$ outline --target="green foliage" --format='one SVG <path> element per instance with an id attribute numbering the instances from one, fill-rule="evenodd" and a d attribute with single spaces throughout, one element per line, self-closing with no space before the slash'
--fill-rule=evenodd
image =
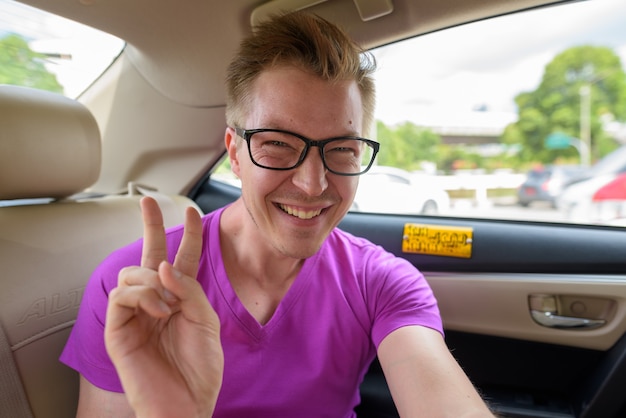
<path id="1" fill-rule="evenodd" d="M 507 126 L 501 138 L 502 142 L 518 152 L 508 152 L 489 158 L 479 155 L 464 147 L 442 144 L 439 136 L 431 131 L 408 122 L 392 129 L 378 121 L 377 128 L 381 149 L 378 159 L 379 164 L 399 167 L 410 171 L 419 169 L 422 161 L 434 162 L 439 170 L 450 173 L 455 170 L 480 168 L 489 171 L 501 168 L 512 168 L 523 172 L 534 163 L 575 164 L 581 162 L 578 152 L 573 146 L 562 149 L 549 149 L 545 147 L 545 140 L 551 133 L 559 131 L 576 138 L 580 138 L 581 114 L 581 87 L 588 86 L 590 91 L 590 128 L 592 147 L 592 162 L 614 150 L 619 145 L 603 131 L 602 119 L 607 118 L 626 122 L 626 77 L 620 59 L 611 48 L 594 46 L 581 46 L 568 49 L 559 54 L 546 66 L 541 83 L 534 91 L 520 93 L 515 99 L 519 113 L 517 122 Z"/>
<path id="2" fill-rule="evenodd" d="M 455 146 L 440 146 L 440 157 L 437 163 L 439 169 L 448 172 L 459 169 L 464 169 L 477 168 L 469 161 L 468 154 L 461 147 Z"/>
<path id="3" fill-rule="evenodd" d="M 443 144 L 439 135 L 426 128 L 407 122 L 394 128 L 386 126 L 383 122 L 377 121 L 377 139 L 381 144 L 381 148 L 377 158 L 378 165 L 391 166 L 402 168 L 408 171 L 414 171 L 422 169 L 422 162 L 434 163 L 439 171 L 447 173 L 464 169 L 485 169 L 489 171 L 502 168 L 516 168 L 520 166 L 517 158 L 513 155 L 501 155 L 491 158 L 487 158 L 462 146 Z M 508 129 L 515 129 L 513 125 Z"/>
<path id="4" fill-rule="evenodd" d="M 440 136 L 427 129 L 419 127 L 412 123 L 407 122 L 393 129 L 391 129 L 378 120 L 377 125 L 377 139 L 381 144 L 381 148 L 377 158 L 380 165 L 393 166 L 405 169 L 409 171 L 418 170 L 422 161 L 437 161 L 437 145 L 441 143 Z"/>
<path id="5" fill-rule="evenodd" d="M 51 73 L 45 68 L 44 63 L 45 56 L 32 51 L 29 47 L 25 39 L 15 34 L 11 34 L 0 39 L 0 84 L 5 84 L 25 86 L 61 93 L 63 92 L 63 88 L 57 80 L 55 75 Z"/>
<path id="6" fill-rule="evenodd" d="M 601 119 L 608 116 L 622 121 L 626 120 L 626 77 L 620 59 L 610 48 L 595 46 L 580 46 L 570 48 L 559 54 L 546 66 L 541 83 L 535 91 L 521 93 L 515 99 L 519 113 L 519 120 L 505 130 L 501 141 L 507 144 L 521 144 L 520 160 L 527 163 L 533 161 L 550 164 L 558 159 L 570 159 L 579 155 L 573 146 L 566 149 L 549 150 L 544 147 L 544 140 L 551 132 L 560 131 L 576 138 L 581 138 L 581 88 L 590 87 L 590 125 L 592 149 L 592 159 L 597 159 L 616 148 L 617 144 L 603 132 Z"/>

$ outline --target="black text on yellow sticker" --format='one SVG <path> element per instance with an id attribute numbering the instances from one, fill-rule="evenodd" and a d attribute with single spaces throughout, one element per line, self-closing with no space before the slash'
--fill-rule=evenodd
<path id="1" fill-rule="evenodd" d="M 453 257 L 466 258 L 471 258 L 472 252 L 473 229 L 469 227 L 454 227 L 437 225 L 419 224 L 413 224 L 409 223 L 405 224 L 402 245 L 402 251 L 406 253 L 415 253 Z"/>

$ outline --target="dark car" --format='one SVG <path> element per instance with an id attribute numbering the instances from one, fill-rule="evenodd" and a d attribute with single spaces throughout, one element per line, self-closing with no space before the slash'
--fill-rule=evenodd
<path id="1" fill-rule="evenodd" d="M 520 185 L 517 192 L 518 204 L 525 207 L 535 202 L 548 202 L 552 207 L 556 207 L 556 199 L 565 188 L 566 186 L 580 178 L 584 177 L 586 171 L 584 167 L 578 166 L 547 166 L 540 168 L 532 169 L 527 174 L 526 180 Z"/>

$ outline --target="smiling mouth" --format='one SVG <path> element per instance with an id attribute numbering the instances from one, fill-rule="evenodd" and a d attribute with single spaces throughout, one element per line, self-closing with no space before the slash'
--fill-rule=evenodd
<path id="1" fill-rule="evenodd" d="M 309 210 L 302 210 L 298 208 L 282 204 L 278 204 L 278 206 L 281 210 L 290 215 L 304 220 L 308 220 L 320 215 L 323 209 Z"/>

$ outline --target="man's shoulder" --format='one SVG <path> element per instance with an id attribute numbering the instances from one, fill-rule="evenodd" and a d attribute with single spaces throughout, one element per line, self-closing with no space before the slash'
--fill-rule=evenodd
<path id="1" fill-rule="evenodd" d="M 381 246 L 363 237 L 357 236 L 339 228 L 335 228 L 326 241 L 322 251 L 325 252 L 329 259 L 336 260 L 350 260 L 354 263 L 365 264 L 369 274 L 373 274 L 372 269 L 384 274 L 390 270 L 402 266 L 412 271 L 415 269 L 406 259 L 397 256 Z"/>
<path id="2" fill-rule="evenodd" d="M 353 234 L 339 228 L 335 228 L 331 233 L 322 248 L 322 251 L 327 253 L 335 259 L 359 259 L 362 261 L 374 259 L 396 258 L 392 254 L 379 245 L 374 243 L 367 239 Z"/>
<path id="3" fill-rule="evenodd" d="M 353 234 L 337 227 L 331 233 L 327 242 L 328 246 L 333 247 L 343 246 L 357 250 L 365 250 L 370 249 L 383 250 L 382 248 L 365 238 Z"/>

